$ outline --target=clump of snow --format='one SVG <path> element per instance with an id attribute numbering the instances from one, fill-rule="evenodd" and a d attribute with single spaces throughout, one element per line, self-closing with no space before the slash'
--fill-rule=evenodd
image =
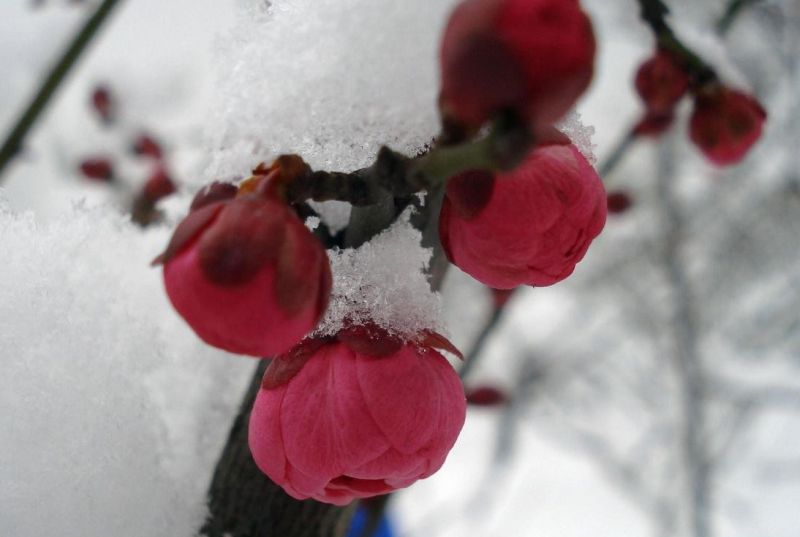
<path id="1" fill-rule="evenodd" d="M 336 233 L 346 228 L 349 222 L 352 205 L 346 202 L 333 200 L 325 202 L 309 202 L 312 208 L 316 211 L 320 218 L 327 226 L 331 233 Z"/>
<path id="2" fill-rule="evenodd" d="M 195 534 L 205 515 L 205 494 L 215 462 L 228 435 L 229 427 L 255 364 L 253 360 L 229 356 L 202 343 L 171 308 L 162 287 L 160 271 L 149 267 L 149 262 L 166 243 L 170 230 L 162 227 L 142 232 L 108 207 L 89 210 L 79 207 L 44 224 L 31 214 L 13 214 L 0 199 L 0 347 L 3 357 L 3 373 L 0 377 L 0 535 L 19 537 L 188 537 Z"/>
<path id="3" fill-rule="evenodd" d="M 557 125 L 557 128 L 568 137 L 590 164 L 597 165 L 596 146 L 593 140 L 595 133 L 595 127 L 584 124 L 580 113 L 573 110 Z"/>
<path id="4" fill-rule="evenodd" d="M 331 302 L 325 316 L 313 335 L 319 336 L 334 335 L 348 322 L 354 324 L 373 323 L 404 339 L 414 339 L 423 330 L 442 331 L 442 309 L 440 295 L 430 290 L 425 271 L 431 260 L 432 250 L 421 246 L 421 233 L 410 224 L 411 209 L 407 209 L 392 226 L 363 245 L 354 249 L 336 249 L 328 251 L 333 275 L 333 285 Z"/>
<path id="5" fill-rule="evenodd" d="M 321 221 L 319 217 L 314 216 L 310 216 L 312 217 L 308 217 L 305 221 L 305 224 L 308 229 L 312 231 L 316 230 L 319 226 Z"/>
<path id="6" fill-rule="evenodd" d="M 439 128 L 436 106 L 438 87 L 437 53 L 442 25 L 455 0 L 408 0 L 401 2 L 382 0 L 301 0 L 274 2 L 269 7 L 261 0 L 247 0 L 237 28 L 227 40 L 222 40 L 219 55 L 221 86 L 209 107 L 210 117 L 208 128 L 211 157 L 206 179 L 244 176 L 254 164 L 282 153 L 298 153 L 315 169 L 350 171 L 371 164 L 381 144 L 411 155 L 430 141 Z"/>

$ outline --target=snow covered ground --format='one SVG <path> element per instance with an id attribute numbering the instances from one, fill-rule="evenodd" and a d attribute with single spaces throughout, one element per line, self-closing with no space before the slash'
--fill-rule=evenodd
<path id="1" fill-rule="evenodd" d="M 436 45 L 451 0 L 274 0 L 269 15 L 256 0 L 128 0 L 122 6 L 64 87 L 0 187 L 0 354 L 6 367 L 0 378 L 0 536 L 192 536 L 203 517 L 205 487 L 255 362 L 204 346 L 171 309 L 150 260 L 161 250 L 194 189 L 212 177 L 236 177 L 248 171 L 254 157 L 266 159 L 280 151 L 300 152 L 313 166 L 347 170 L 367 164 L 381 143 L 411 153 L 436 134 Z M 651 535 L 658 524 L 653 514 L 574 431 L 588 429 L 620 443 L 612 447 L 637 462 L 634 446 L 643 427 L 664 418 L 626 395 L 641 390 L 668 394 L 675 389 L 642 317 L 633 324 L 618 301 L 639 301 L 625 281 L 656 281 L 654 303 L 666 299 L 647 262 L 612 271 L 656 235 L 653 212 L 645 207 L 610 224 L 571 282 L 519 295 L 475 377 L 511 388 L 521 368 L 535 355 L 556 371 L 557 381 L 525 394 L 515 411 L 516 431 L 509 455 L 497 464 L 495 448 L 504 410 L 472 410 L 459 442 L 440 473 L 400 494 L 391 509 L 402 536 L 453 537 L 462 535 L 579 537 Z M 728 217 L 740 210 L 766 224 L 727 248 L 754 247 L 727 264 L 769 279 L 736 293 L 721 289 L 720 324 L 708 326 L 703 348 L 716 371 L 760 385 L 798 390 L 798 259 L 791 241 L 799 227 L 796 201 L 777 190 L 784 173 L 767 174 L 785 160 L 778 119 L 753 164 L 718 188 L 706 176 L 710 171 L 681 139 L 676 148 L 688 169 L 681 177 L 681 193 L 694 208 L 726 196 L 713 209 Z M 800 404 L 789 402 L 758 414 L 720 471 L 714 514 L 717 535 L 728 537 L 795 537 L 800 526 L 796 508 L 800 503 Z M 628 0 L 584 2 L 596 20 L 600 49 L 596 81 L 578 109 L 594 130 L 600 160 L 638 114 L 630 81 L 635 64 L 649 53 L 650 39 Z M 0 2 L 0 133 L 7 130 L 53 58 L 87 14 L 87 5 L 52 1 L 35 10 L 22 0 Z M 133 136 L 144 129 L 164 140 L 171 169 L 181 186 L 180 195 L 166 201 L 167 222 L 143 232 L 118 215 L 149 166 L 126 151 Z M 445 320 L 456 344 L 465 349 L 489 308 L 485 291 L 454 270 L 444 292 Z M 114 189 L 80 180 L 74 167 L 87 154 L 115 155 L 123 187 Z M 636 150 L 620 172 L 644 206 L 654 193 L 648 174 L 656 153 L 647 145 Z M 113 127 L 101 127 L 86 104 L 92 86 L 107 82 L 117 95 L 122 120 Z M 633 473 L 670 467 L 661 459 L 670 439 L 661 438 L 647 463 Z M 697 249 L 709 245 L 705 226 L 694 210 L 687 213 Z M 734 337 L 767 316 L 766 327 L 742 343 Z M 721 269 L 707 263 L 692 271 L 711 280 Z M 776 90 L 775 98 L 791 117 L 793 102 Z M 591 392 L 592 378 L 620 382 Z M 732 417 L 720 410 L 720 428 Z M 748 312 L 735 318 L 721 309 Z"/>

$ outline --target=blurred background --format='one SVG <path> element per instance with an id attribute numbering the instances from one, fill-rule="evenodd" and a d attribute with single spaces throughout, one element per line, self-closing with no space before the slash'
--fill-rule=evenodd
<path id="1" fill-rule="evenodd" d="M 2 385 L 3 430 L 17 432 L 1 439 L 0 533 L 4 535 L 179 535 L 202 517 L 203 488 L 253 364 L 240 358 L 222 365 L 219 351 L 201 351 L 162 299 L 140 298 L 160 292 L 156 275 L 145 267 L 187 206 L 190 195 L 240 153 L 224 152 L 240 139 L 259 138 L 264 159 L 282 150 L 302 152 L 313 163 L 342 169 L 364 165 L 382 142 L 412 153 L 435 134 L 436 39 L 452 2 L 287 1 L 129 0 L 121 4 L 57 93 L 16 159 L 0 176 L 0 258 L 2 279 L 0 349 L 11 371 Z M 755 93 L 769 114 L 763 138 L 739 166 L 716 169 L 689 143 L 686 123 L 692 105 L 685 101 L 672 129 L 660 137 L 627 144 L 617 165 L 602 179 L 623 201 L 572 277 L 551 288 L 519 289 L 500 307 L 489 290 L 452 268 L 442 290 L 445 321 L 457 346 L 472 355 L 465 385 L 491 395 L 471 406 L 464 432 L 442 471 L 396 496 L 389 505 L 387 534 L 407 537 L 516 536 L 796 537 L 800 531 L 800 94 L 800 4 L 795 0 L 748 1 L 730 25 L 720 26 L 728 0 L 671 0 L 674 30 L 731 85 Z M 599 47 L 595 81 L 577 109 L 583 123 L 593 128 L 594 157 L 602 168 L 643 112 L 632 85 L 636 67 L 652 53 L 653 40 L 633 0 L 583 0 L 595 24 Z M 59 55 L 98 2 L 62 0 L 6 0 L 0 4 L 0 133 L 8 132 Z M 57 371 L 70 371 L 69 353 L 123 360 L 105 366 L 126 373 L 152 407 L 142 420 L 136 397 L 115 400 L 104 377 L 76 393 L 64 388 L 57 397 L 69 408 L 72 397 L 95 398 L 99 409 L 131 406 L 132 429 L 117 421 L 85 421 L 72 414 L 60 421 L 59 436 L 82 435 L 91 454 L 112 442 L 116 453 L 97 473 L 70 470 L 71 455 L 85 446 L 50 443 L 62 462 L 46 469 L 25 451 L 50 430 L 52 415 L 19 410 L 31 400 L 57 402 L 43 385 L 62 390 Z M 128 284 L 134 306 L 111 318 L 107 346 L 88 341 L 60 354 L 61 340 L 93 320 L 70 309 L 51 311 L 56 328 L 39 323 L 34 297 L 47 298 L 69 284 L 58 280 L 73 267 L 86 276 L 76 284 L 92 300 L 126 301 L 87 289 L 97 265 L 109 267 L 97 290 Z M 131 464 L 127 438 L 155 421 L 156 458 Z M 148 326 L 127 330 L 131 318 L 155 313 L 165 332 L 146 345 Z M 81 240 L 61 253 L 59 229 L 70 233 L 97 210 L 100 244 L 89 222 L 80 225 Z M 105 488 L 113 490 L 76 507 L 74 494 Z M 170 484 L 135 477 L 163 465 Z M 125 227 L 107 214 L 130 214 L 143 228 Z M 189 383 L 178 411 L 169 394 Z M 19 280 L 38 276 L 52 285 L 24 287 Z M 55 272 L 36 272 L 56 250 Z M 83 358 L 81 376 L 99 374 L 89 358 Z M 62 516 L 43 520 L 35 514 L 49 506 Z M 189 373 L 196 355 L 214 363 Z M 110 506 L 114 501 L 118 522 L 98 513 Z M 149 366 L 126 366 L 149 352 Z M 384 80 L 396 82 L 394 91 L 380 89 Z M 139 521 L 134 531 L 119 520 Z M 30 247 L 28 258 L 11 252 Z"/>

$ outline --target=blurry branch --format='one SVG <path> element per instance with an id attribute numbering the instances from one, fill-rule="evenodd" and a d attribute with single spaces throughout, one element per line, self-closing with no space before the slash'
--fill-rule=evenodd
<path id="1" fill-rule="evenodd" d="M 505 309 L 505 304 L 494 308 L 489 318 L 479 332 L 477 337 L 470 350 L 466 355 L 462 365 L 459 371 L 459 375 L 463 381 L 475 367 L 483 355 L 486 344 L 493 331 L 497 328 L 503 316 Z"/>
<path id="2" fill-rule="evenodd" d="M 608 177 L 616 168 L 630 149 L 637 137 L 634 128 L 630 128 L 619 140 L 614 148 L 602 163 L 598 167 L 598 174 L 603 180 L 607 187 L 609 183 Z"/>
<path id="3" fill-rule="evenodd" d="M 693 295 L 686 270 L 681 258 L 681 246 L 684 239 L 684 225 L 675 191 L 675 169 L 674 138 L 670 138 L 661 145 L 658 162 L 657 187 L 664 226 L 664 240 L 662 254 L 662 261 L 673 298 L 673 306 L 671 327 L 674 346 L 673 361 L 680 390 L 681 444 L 689 498 L 689 516 L 692 537 L 708 537 L 712 536 L 710 515 L 711 473 L 704 435 L 706 423 L 706 379 L 698 349 L 697 323 Z"/>
<path id="4" fill-rule="evenodd" d="M 659 47 L 670 52 L 681 61 L 692 81 L 693 86 L 698 87 L 717 80 L 717 76 L 714 70 L 702 59 L 682 42 L 678 38 L 666 20 L 670 12 L 662 0 L 637 0 L 640 6 L 642 19 L 651 27 Z"/>
<path id="5" fill-rule="evenodd" d="M 119 4 L 119 0 L 104 0 L 83 26 L 43 81 L 41 86 L 19 119 L 10 132 L 0 148 L 0 183 L 5 168 L 21 149 L 28 133 L 72 68 L 84 52 L 115 7 Z"/>
<path id="6" fill-rule="evenodd" d="M 762 1 L 763 0 L 730 0 L 724 13 L 717 23 L 716 28 L 718 34 L 723 35 L 728 32 L 737 18 L 746 8 Z"/>

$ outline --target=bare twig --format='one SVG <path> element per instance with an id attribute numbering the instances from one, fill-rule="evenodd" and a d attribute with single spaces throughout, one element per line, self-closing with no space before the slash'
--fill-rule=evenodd
<path id="1" fill-rule="evenodd" d="M 70 71 L 114 9 L 121 2 L 118 0 L 105 0 L 89 18 L 48 74 L 41 86 L 7 137 L 0 149 L 0 181 L 2 181 L 2 174 L 5 168 L 21 149 L 28 133 Z"/>
<path id="2" fill-rule="evenodd" d="M 671 290 L 674 302 L 671 327 L 675 349 L 673 362 L 681 391 L 681 440 L 690 504 L 690 520 L 692 535 L 696 537 L 711 537 L 710 502 L 711 473 L 707 449 L 704 443 L 706 392 L 706 379 L 698 349 L 697 323 L 693 297 L 686 270 L 681 260 L 681 245 L 684 237 L 683 220 L 674 191 L 675 179 L 675 164 L 674 145 L 671 138 L 662 145 L 659 156 L 657 187 L 663 215 L 665 230 L 662 261 Z"/>
<path id="3" fill-rule="evenodd" d="M 740 14 L 747 8 L 762 1 L 763 0 L 730 0 L 724 13 L 717 23 L 716 28 L 717 32 L 721 35 L 725 35 L 731 28 L 733 24 Z"/>

